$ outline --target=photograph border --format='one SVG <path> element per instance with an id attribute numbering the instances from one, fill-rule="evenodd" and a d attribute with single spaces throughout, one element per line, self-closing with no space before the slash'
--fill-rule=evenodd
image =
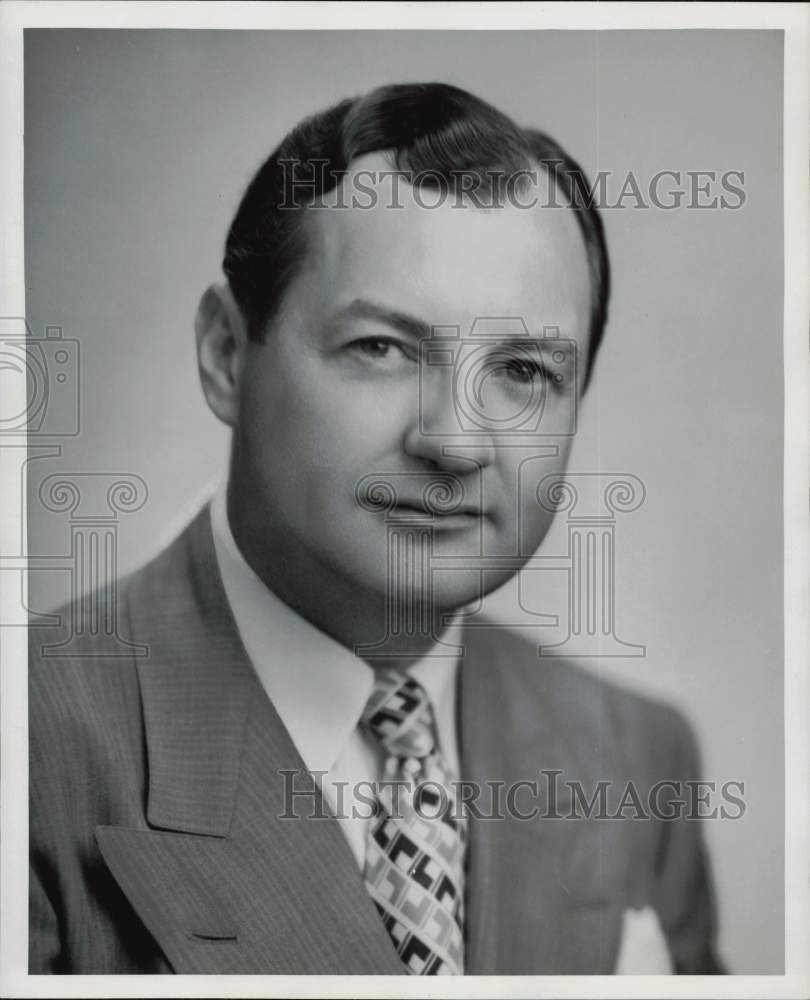
<path id="1" fill-rule="evenodd" d="M 785 975 L 669 976 L 467 976 L 439 981 L 417 977 L 333 976 L 28 976 L 27 630 L 0 628 L 0 817 L 0 996 L 72 997 L 367 996 L 716 997 L 806 997 L 810 991 L 810 964 L 805 945 L 810 936 L 810 864 L 808 840 L 810 769 L 807 721 L 810 704 L 810 667 L 808 627 L 810 540 L 806 495 L 810 474 L 810 378 L 807 353 L 810 258 L 808 151 L 810 147 L 810 8 L 807 4 L 647 3 L 365 3 L 359 4 L 227 3 L 9 2 L 0 5 L 0 115 L 4 140 L 0 179 L 0 230 L 2 241 L 0 296 L 4 316 L 25 316 L 23 149 L 23 31 L 27 28 L 142 28 L 248 30 L 327 29 L 530 30 L 759 29 L 784 31 L 784 344 L 785 434 L 784 445 L 785 853 Z M 24 520 L 6 516 L 4 504 L 0 532 L 0 550 L 13 551 L 24 535 Z M 15 486 L 5 446 L 0 448 L 0 491 L 4 499 Z M 15 385 L 21 413 L 25 407 L 25 376 Z M 0 617 L 12 595 L 0 590 Z"/>

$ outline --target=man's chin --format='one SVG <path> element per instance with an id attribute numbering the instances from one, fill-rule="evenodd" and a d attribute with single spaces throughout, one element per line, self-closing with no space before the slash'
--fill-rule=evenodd
<path id="1" fill-rule="evenodd" d="M 499 588 L 513 573 L 489 570 L 484 572 L 477 570 L 439 570 L 434 574 L 431 599 L 436 610 L 443 613 L 451 612 L 470 605 L 474 606 L 490 593 Z"/>
<path id="2" fill-rule="evenodd" d="M 376 595 L 376 599 L 384 602 L 390 615 L 402 622 L 412 619 L 429 621 L 437 615 L 443 615 L 469 605 L 474 605 L 487 594 L 501 586 L 512 574 L 489 571 L 482 573 L 480 569 L 428 569 L 409 566 L 408 571 L 389 574 L 386 579 L 376 578 L 370 590 Z"/>
<path id="3" fill-rule="evenodd" d="M 514 553 L 514 543 L 502 545 L 503 551 L 488 551 L 498 539 L 485 539 L 476 531 L 436 533 L 421 548 L 403 537 L 384 552 L 367 552 L 366 575 L 356 565 L 355 580 L 366 580 L 366 585 L 384 599 L 392 613 L 406 616 L 419 610 L 419 615 L 444 614 L 477 602 L 501 586 L 514 575 L 519 567 L 512 561 L 501 562 L 497 569 L 487 564 L 487 556 L 496 556 L 495 563 Z"/>

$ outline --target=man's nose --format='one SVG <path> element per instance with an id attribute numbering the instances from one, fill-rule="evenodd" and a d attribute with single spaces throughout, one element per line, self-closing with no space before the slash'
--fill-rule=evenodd
<path id="1" fill-rule="evenodd" d="M 411 422 L 405 435 L 404 448 L 406 454 L 428 462 L 440 470 L 463 476 L 493 463 L 496 449 L 490 431 L 476 426 L 465 426 L 460 422 L 458 410 L 453 394 L 454 388 L 451 379 L 437 378 L 422 382 L 417 415 Z"/>

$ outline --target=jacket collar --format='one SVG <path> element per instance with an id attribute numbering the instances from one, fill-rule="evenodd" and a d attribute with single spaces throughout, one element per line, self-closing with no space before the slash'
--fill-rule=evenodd
<path id="1" fill-rule="evenodd" d="M 233 819 L 247 716 L 251 702 L 258 696 L 257 683 L 225 597 L 212 544 L 209 511 L 206 506 L 171 547 L 137 578 L 128 597 L 133 634 L 146 637 L 148 654 L 138 665 L 147 743 L 149 774 L 147 821 L 155 828 L 223 837 L 229 833 Z"/>

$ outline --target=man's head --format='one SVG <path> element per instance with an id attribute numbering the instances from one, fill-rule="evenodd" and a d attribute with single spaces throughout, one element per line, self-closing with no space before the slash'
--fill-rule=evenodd
<path id="1" fill-rule="evenodd" d="M 534 491 L 538 478 L 566 468 L 572 416 L 590 374 L 606 318 L 608 265 L 601 225 L 587 198 L 587 182 L 576 164 L 544 134 L 519 128 L 491 106 L 456 88 L 432 84 L 385 87 L 316 115 L 296 127 L 260 169 L 242 200 L 227 239 L 224 267 L 229 288 L 210 288 L 201 304 L 197 327 L 201 376 L 210 407 L 234 429 L 229 510 L 236 538 L 257 573 L 291 603 L 309 612 L 302 590 L 324 580 L 324 593 L 385 594 L 391 569 L 385 537 L 392 516 L 419 514 L 431 476 L 458 490 L 458 506 L 453 514 L 433 514 L 434 556 L 456 558 L 456 566 L 431 573 L 433 601 L 444 610 L 468 602 L 511 576 L 515 569 L 461 569 L 464 558 L 532 554 L 549 528 L 550 515 L 539 506 Z M 387 482 L 397 499 L 393 510 L 374 509 L 374 481 Z"/>
<path id="2" fill-rule="evenodd" d="M 450 189 L 455 200 L 469 192 L 469 204 L 487 204 L 493 196 L 523 204 L 519 189 L 526 172 L 543 168 L 554 180 L 554 204 L 571 203 L 588 251 L 591 309 L 586 377 L 587 384 L 606 321 L 609 290 L 609 267 L 601 222 L 589 196 L 589 186 L 581 168 L 553 139 L 538 130 L 521 128 L 492 106 L 463 90 L 444 84 L 405 84 L 382 87 L 305 119 L 290 132 L 260 168 L 245 193 L 228 234 L 223 267 L 252 339 L 262 340 L 290 282 L 306 257 L 305 212 L 299 211 L 335 189 L 351 165 L 367 153 L 385 153 L 386 169 L 417 180 L 417 187 Z M 384 195 L 390 200 L 397 182 L 393 177 Z"/>

